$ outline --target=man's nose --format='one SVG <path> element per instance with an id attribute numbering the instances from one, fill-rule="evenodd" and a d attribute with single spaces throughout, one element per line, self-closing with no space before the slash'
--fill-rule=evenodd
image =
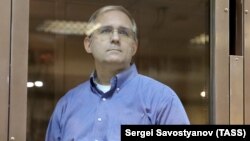
<path id="1" fill-rule="evenodd" d="M 113 42 L 119 42 L 120 38 L 119 34 L 117 30 L 114 30 L 111 36 L 112 43 Z"/>

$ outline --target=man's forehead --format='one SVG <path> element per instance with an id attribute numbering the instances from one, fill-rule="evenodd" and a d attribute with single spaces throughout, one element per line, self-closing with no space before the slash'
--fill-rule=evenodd
<path id="1" fill-rule="evenodd" d="M 130 23 L 131 21 L 128 15 L 125 13 L 119 10 L 111 10 L 109 11 L 105 11 L 104 13 L 100 13 L 97 17 L 95 21 L 100 21 L 108 19 L 118 20 L 119 19 L 123 19 L 121 18 L 128 20 Z"/>

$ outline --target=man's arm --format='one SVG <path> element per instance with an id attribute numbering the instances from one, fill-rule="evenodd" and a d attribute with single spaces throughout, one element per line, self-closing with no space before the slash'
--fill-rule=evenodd
<path id="1" fill-rule="evenodd" d="M 170 94 L 168 89 L 166 94 L 165 92 L 157 106 L 159 110 L 158 109 L 157 118 L 157 124 L 163 124 L 161 125 L 168 124 L 190 124 L 190 122 L 188 118 L 187 114 L 184 108 L 182 103 L 179 98 L 173 90 L 170 90 L 171 93 Z"/>
<path id="2" fill-rule="evenodd" d="M 61 102 L 60 100 L 55 108 L 53 113 L 51 117 L 47 128 L 45 141 L 61 141 L 61 127 L 60 123 L 63 111 L 63 107 L 62 107 L 60 102 Z"/>

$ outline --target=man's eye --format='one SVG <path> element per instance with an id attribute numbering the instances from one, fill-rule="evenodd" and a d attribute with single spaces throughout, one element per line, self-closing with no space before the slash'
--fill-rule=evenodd
<path id="1" fill-rule="evenodd" d="M 118 31 L 120 35 L 129 36 L 129 32 L 125 30 L 120 30 Z"/>
<path id="2" fill-rule="evenodd" d="M 102 29 L 100 29 L 100 33 L 103 34 L 108 34 L 112 32 L 112 29 L 106 28 Z"/>

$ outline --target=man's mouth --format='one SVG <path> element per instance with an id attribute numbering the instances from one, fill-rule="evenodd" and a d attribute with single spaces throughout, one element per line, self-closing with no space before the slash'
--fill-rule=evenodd
<path id="1" fill-rule="evenodd" d="M 120 52 L 122 51 L 119 49 L 108 49 L 107 52 L 111 51 L 115 51 Z"/>

